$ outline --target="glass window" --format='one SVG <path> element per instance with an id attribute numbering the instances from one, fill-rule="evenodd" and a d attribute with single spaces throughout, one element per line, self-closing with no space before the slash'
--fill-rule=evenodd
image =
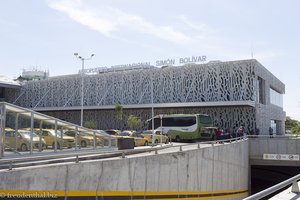
<path id="1" fill-rule="evenodd" d="M 182 127 L 188 126 L 192 126 L 192 125 L 196 124 L 196 117 L 177 117 L 179 118 L 174 118 L 174 122 L 173 126 Z"/>
<path id="2" fill-rule="evenodd" d="M 182 127 L 191 126 L 195 124 L 196 124 L 196 117 L 194 116 L 183 116 L 181 117 L 167 117 L 162 119 L 162 126 L 165 127 Z M 160 118 L 155 118 L 154 121 L 154 129 L 157 129 L 161 124 Z M 152 122 L 153 121 L 149 120 L 148 129 L 151 130 L 152 128 Z"/>
<path id="3" fill-rule="evenodd" d="M 199 123 L 202 124 L 212 124 L 212 121 L 210 116 L 203 115 L 199 115 Z"/>
<path id="4" fill-rule="evenodd" d="M 42 131 L 42 136 L 48 136 L 48 132 L 46 131 Z"/>
<path id="5" fill-rule="evenodd" d="M 258 89 L 257 87 L 258 91 L 257 89 L 258 102 L 262 104 L 265 104 L 265 80 L 260 77 L 258 77 Z"/>
<path id="6" fill-rule="evenodd" d="M 283 95 L 281 94 L 275 90 L 271 88 L 270 89 L 270 103 L 276 105 L 280 107 L 283 107 Z"/>
<path id="7" fill-rule="evenodd" d="M 144 131 L 143 134 L 152 134 L 152 131 Z"/>
<path id="8" fill-rule="evenodd" d="M 159 126 L 160 128 L 160 119 L 158 118 L 154 118 L 154 129 L 158 128 Z M 148 125 L 148 129 L 151 130 L 152 130 L 152 120 L 149 120 Z"/>
<path id="9" fill-rule="evenodd" d="M 163 126 L 169 127 L 167 126 L 173 126 L 171 125 L 175 123 L 173 118 L 163 118 Z"/>
<path id="10" fill-rule="evenodd" d="M 27 131 L 20 131 L 20 133 L 24 138 L 29 139 L 31 138 L 31 134 L 34 139 L 34 137 L 38 137 L 35 133 Z"/>
<path id="11" fill-rule="evenodd" d="M 57 136 L 60 137 L 64 136 L 66 134 L 64 134 L 59 130 L 57 130 Z M 51 130 L 50 132 L 54 137 L 55 135 L 55 130 Z M 72 133 L 71 131 L 70 134 L 71 136 L 73 134 L 75 138 L 75 132 Z"/>
<path id="12" fill-rule="evenodd" d="M 0 87 L 0 98 L 5 98 L 5 88 Z"/>
<path id="13" fill-rule="evenodd" d="M 130 133 L 128 132 L 122 132 L 118 135 L 123 136 L 130 136 Z"/>
<path id="14" fill-rule="evenodd" d="M 14 137 L 14 132 L 10 131 L 6 132 L 5 131 L 5 136 L 8 137 Z"/>
<path id="15" fill-rule="evenodd" d="M 271 120 L 271 126 L 269 126 L 273 129 L 271 129 L 273 134 L 275 134 L 277 129 L 276 130 L 277 125 L 276 127 L 276 121 L 275 120 Z"/>

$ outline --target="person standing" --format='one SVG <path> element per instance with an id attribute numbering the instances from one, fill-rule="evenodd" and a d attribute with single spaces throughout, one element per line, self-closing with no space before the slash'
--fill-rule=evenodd
<path id="1" fill-rule="evenodd" d="M 255 130 L 255 134 L 258 135 L 260 134 L 260 131 L 256 126 Z"/>
<path id="2" fill-rule="evenodd" d="M 228 139 L 233 138 L 233 133 L 231 128 L 230 127 L 226 129 L 226 133 L 228 134 Z"/>
<path id="3" fill-rule="evenodd" d="M 216 134 L 217 140 L 222 140 L 223 138 L 223 132 L 221 128 L 219 126 L 216 130 Z"/>
<path id="4" fill-rule="evenodd" d="M 244 128 L 245 127 L 241 126 L 237 129 L 237 137 L 241 137 L 244 136 Z"/>
<path id="5" fill-rule="evenodd" d="M 269 127 L 269 132 L 270 138 L 273 138 L 273 128 L 271 127 Z"/>
<path id="6" fill-rule="evenodd" d="M 256 137 L 260 134 L 260 130 L 256 127 L 255 128 L 255 137 Z"/>

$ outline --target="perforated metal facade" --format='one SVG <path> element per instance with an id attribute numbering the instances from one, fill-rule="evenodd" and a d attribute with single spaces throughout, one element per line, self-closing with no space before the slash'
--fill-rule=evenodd
<path id="1" fill-rule="evenodd" d="M 285 90 L 285 85 L 255 60 L 244 60 L 240 61 L 222 62 L 203 64 L 196 64 L 184 66 L 149 69 L 108 73 L 93 75 L 84 75 L 84 120 L 96 120 L 100 129 L 113 128 L 126 128 L 126 119 L 129 114 L 137 115 L 144 121 L 151 117 L 151 98 L 153 93 L 153 101 L 155 109 L 155 114 L 164 113 L 206 113 L 214 117 L 215 125 L 225 128 L 229 127 L 236 128 L 242 124 L 250 131 L 256 126 L 266 133 L 271 119 L 278 121 L 278 133 L 282 133 L 284 129 L 285 112 L 280 107 L 270 104 L 270 87 L 283 94 Z M 22 88 L 19 94 L 13 93 L 8 94 L 10 101 L 18 105 L 39 110 L 74 123 L 79 123 L 81 99 L 81 75 L 70 75 L 51 78 L 46 80 L 27 82 Z M 114 104 L 124 104 L 124 122 L 117 122 L 115 119 Z M 259 104 L 259 93 L 264 95 L 265 101 Z M 259 87 L 258 78 L 264 81 L 263 87 Z"/>

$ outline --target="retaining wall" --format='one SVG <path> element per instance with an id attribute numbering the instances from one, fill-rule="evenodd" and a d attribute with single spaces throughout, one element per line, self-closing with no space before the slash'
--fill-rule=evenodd
<path id="1" fill-rule="evenodd" d="M 139 157 L 110 159 L 106 160 L 75 163 L 19 169 L 15 169 L 11 171 L 4 170 L 0 171 L 0 193 L 3 196 L 23 194 L 25 195 L 36 194 L 53 195 L 58 199 L 68 195 L 68 199 L 88 199 L 128 199 L 156 199 L 161 198 L 165 199 L 188 198 L 211 197 L 214 199 L 241 199 L 248 195 L 248 139 L 237 143 L 227 144 L 179 152 L 145 156 Z"/>

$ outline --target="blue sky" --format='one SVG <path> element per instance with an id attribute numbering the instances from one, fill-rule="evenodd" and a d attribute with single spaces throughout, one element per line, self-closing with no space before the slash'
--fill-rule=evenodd
<path id="1" fill-rule="evenodd" d="M 286 93 L 284 97 L 284 109 L 288 115 L 300 121 L 300 95 L 299 90 L 300 82 L 299 65 L 300 41 L 299 37 L 300 1 L 252 0 L 245 1 L 229 0 L 184 0 L 51 0 L 1 0 L 0 13 L 0 64 L 1 74 L 13 78 L 19 76 L 24 68 L 38 67 L 44 70 L 49 70 L 51 76 L 77 73 L 81 66 L 80 60 L 76 59 L 73 54 L 77 52 L 84 57 L 95 54 L 92 60 L 87 61 L 85 67 L 89 68 L 139 62 L 150 62 L 154 64 L 156 60 L 162 59 L 206 55 L 209 60 L 220 60 L 225 61 L 251 58 L 251 54 L 286 85 Z"/>

